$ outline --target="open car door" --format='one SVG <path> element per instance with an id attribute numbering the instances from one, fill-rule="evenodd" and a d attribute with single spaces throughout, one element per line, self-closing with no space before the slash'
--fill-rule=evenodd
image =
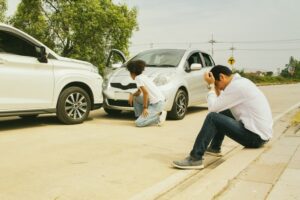
<path id="1" fill-rule="evenodd" d="M 121 67 L 125 62 L 126 60 L 126 58 L 123 52 L 119 50 L 116 49 L 112 49 L 109 54 L 106 65 L 106 68 L 113 68 L 113 69 Z"/>
<path id="2" fill-rule="evenodd" d="M 114 70 L 119 68 L 125 63 L 126 59 L 126 58 L 123 52 L 117 49 L 112 49 L 109 53 L 104 71 L 104 78 L 107 78 Z"/>

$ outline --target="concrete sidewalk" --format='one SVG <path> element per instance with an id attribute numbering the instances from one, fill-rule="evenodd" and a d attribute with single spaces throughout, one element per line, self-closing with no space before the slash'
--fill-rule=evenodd
<path id="1" fill-rule="evenodd" d="M 274 129 L 275 134 L 273 140 L 263 148 L 259 149 L 245 149 L 240 147 L 236 147 L 230 151 L 222 158 L 214 161 L 216 166 L 213 170 L 205 170 L 196 172 L 193 177 L 185 180 L 158 198 L 159 199 L 174 199 L 178 200 L 185 199 L 226 199 L 230 200 L 241 199 L 281 199 L 300 199 L 300 191 L 298 187 L 300 180 L 300 131 L 299 127 L 290 126 L 291 117 L 296 112 L 291 112 L 276 122 Z M 213 166 L 208 165 L 207 168 L 213 168 Z"/>

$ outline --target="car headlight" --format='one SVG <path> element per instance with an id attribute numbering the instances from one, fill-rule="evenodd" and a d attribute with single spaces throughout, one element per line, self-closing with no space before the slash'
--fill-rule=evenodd
<path id="1" fill-rule="evenodd" d="M 175 73 L 162 73 L 164 74 L 160 74 L 155 78 L 154 78 L 153 82 L 154 82 L 156 86 L 160 86 L 168 84 L 173 78 L 175 75 Z"/>

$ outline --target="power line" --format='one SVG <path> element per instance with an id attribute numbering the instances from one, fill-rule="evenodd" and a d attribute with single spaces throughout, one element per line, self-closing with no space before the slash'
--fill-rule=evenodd
<path id="1" fill-rule="evenodd" d="M 140 46 L 149 46 L 150 44 L 157 45 L 168 45 L 166 44 L 173 45 L 187 45 L 192 46 L 190 45 L 205 44 L 211 44 L 213 49 L 213 45 L 216 44 L 255 44 L 259 44 L 266 43 L 264 44 L 271 43 L 287 43 L 296 42 L 300 42 L 300 39 L 293 39 L 275 40 L 266 40 L 248 41 L 215 41 L 212 35 L 212 39 L 208 41 L 188 42 L 166 42 L 148 43 L 140 43 L 132 44 L 131 47 Z"/>
<path id="2" fill-rule="evenodd" d="M 232 42 L 228 41 L 219 41 L 215 43 L 236 43 L 240 44 L 245 43 L 256 43 L 254 44 L 263 43 L 277 43 L 292 42 L 300 42 L 300 39 L 287 39 L 283 40 L 266 40 L 250 41 L 230 41 Z"/>
<path id="3" fill-rule="evenodd" d="M 228 49 L 216 49 L 213 51 L 233 51 L 233 50 L 236 51 L 295 51 L 300 50 L 300 48 L 290 48 L 274 49 L 267 49 L 263 48 L 249 49 L 242 49 L 233 47 L 235 48 L 232 50 L 232 47 Z"/>
<path id="4" fill-rule="evenodd" d="M 282 49 L 236 49 L 234 50 L 243 51 L 289 51 L 300 50 L 300 48 L 284 48 Z"/>

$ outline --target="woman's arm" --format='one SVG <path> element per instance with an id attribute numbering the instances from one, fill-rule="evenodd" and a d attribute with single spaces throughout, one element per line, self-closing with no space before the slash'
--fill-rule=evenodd
<path id="1" fill-rule="evenodd" d="M 144 117 L 147 117 L 148 115 L 148 106 L 149 98 L 149 94 L 147 90 L 144 86 L 141 86 L 140 89 L 142 91 L 143 95 L 143 113 L 142 113 Z"/>
<path id="2" fill-rule="evenodd" d="M 139 89 L 134 93 L 129 95 L 129 98 L 128 102 L 131 107 L 133 104 L 133 97 L 135 96 L 139 96 L 141 92 L 141 90 Z"/>

